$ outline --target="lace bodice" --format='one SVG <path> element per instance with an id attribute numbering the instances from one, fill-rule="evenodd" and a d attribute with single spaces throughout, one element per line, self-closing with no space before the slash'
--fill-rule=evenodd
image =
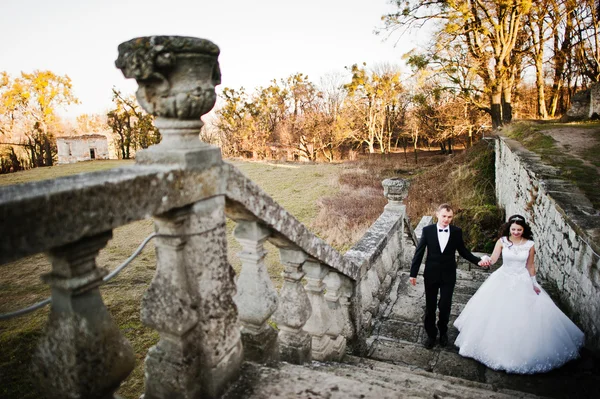
<path id="1" fill-rule="evenodd" d="M 501 242 L 503 246 L 502 253 L 503 265 L 504 271 L 514 274 L 519 274 L 527 271 L 526 267 L 526 263 L 529 255 L 529 251 L 534 244 L 532 240 L 527 240 L 520 245 L 516 245 L 510 242 L 507 237 L 502 237 Z"/>

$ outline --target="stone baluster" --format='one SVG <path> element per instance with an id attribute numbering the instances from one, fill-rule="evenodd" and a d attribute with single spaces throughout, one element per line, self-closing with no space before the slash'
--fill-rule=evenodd
<path id="1" fill-rule="evenodd" d="M 328 312 L 330 316 L 330 322 L 329 327 L 326 333 L 330 338 L 331 342 L 331 351 L 328 356 L 328 360 L 339 361 L 344 357 L 346 346 L 346 339 L 343 333 L 346 321 L 344 310 L 340 303 L 342 284 L 342 275 L 331 268 L 323 280 L 326 287 L 326 292 L 324 296 L 328 308 Z"/>
<path id="2" fill-rule="evenodd" d="M 301 268 L 308 257 L 306 253 L 301 250 L 284 248 L 280 248 L 280 258 L 284 268 L 282 275 L 284 279 L 283 286 L 280 291 L 280 301 L 279 306 L 273 317 L 280 331 L 278 336 L 280 359 L 295 364 L 301 364 L 311 361 L 311 350 L 312 336 L 302 329 L 311 314 L 311 304 L 305 289 L 302 284 L 302 279 L 305 275 Z"/>
<path id="3" fill-rule="evenodd" d="M 217 397 L 238 374 L 242 358 L 242 349 L 236 309 L 232 297 L 235 290 L 233 271 L 227 261 L 225 230 L 224 197 L 219 195 L 181 209 L 171 211 L 155 219 L 158 233 L 173 236 L 160 238 L 157 242 L 157 272 L 143 302 L 142 320 L 160 332 L 160 342 L 149 351 L 146 361 L 146 399 L 173 398 Z M 216 100 L 215 86 L 220 84 L 220 71 L 218 62 L 219 48 L 210 41 L 191 37 L 167 36 L 138 37 L 119 45 L 119 56 L 115 63 L 127 78 L 135 78 L 139 86 L 136 95 L 140 106 L 155 117 L 155 123 L 163 137 L 161 143 L 136 154 L 136 162 L 144 164 L 175 164 L 185 168 L 202 169 L 219 166 L 222 162 L 219 148 L 201 142 L 198 135 L 203 124 L 200 118 L 212 108 Z M 202 187 L 208 192 L 212 186 L 217 193 L 220 182 L 216 179 Z"/>
<path id="4" fill-rule="evenodd" d="M 237 377 L 242 357 L 242 350 L 236 310 L 232 298 L 235 288 L 233 281 L 233 271 L 227 261 L 225 228 L 224 197 L 219 196 L 155 217 L 155 226 L 159 236 L 156 241 L 157 271 L 142 303 L 142 321 L 159 332 L 160 340 L 148 353 L 146 360 L 146 376 L 145 399 L 218 397 L 230 382 Z"/>
<path id="5" fill-rule="evenodd" d="M 268 324 L 268 320 L 277 308 L 278 300 L 277 295 L 264 263 L 266 252 L 263 245 L 271 232 L 256 222 L 239 221 L 234 231 L 234 236 L 242 246 L 242 250 L 238 255 L 242 263 L 242 267 L 237 282 L 237 293 L 234 298 L 237 305 L 240 319 L 242 323 L 242 337 L 245 355 L 247 359 L 259 362 L 267 362 L 276 360 L 278 356 L 277 339 L 277 331 Z"/>
<path id="6" fill-rule="evenodd" d="M 52 271 L 42 277 L 43 281 L 50 285 L 52 294 L 52 305 L 48 324 L 44 336 L 40 339 L 33 361 L 33 370 L 42 392 L 53 398 L 105 399 L 114 397 L 114 393 L 134 367 L 134 356 L 130 345 L 120 333 L 103 302 L 98 288 L 107 271 L 96 266 L 96 256 L 113 234 L 109 232 L 95 236 L 84 238 L 74 243 L 50 250 L 48 254 L 52 264 Z"/>
<path id="7" fill-rule="evenodd" d="M 353 283 L 351 279 L 345 276 L 341 276 L 342 280 L 341 294 L 340 299 L 340 305 L 342 309 L 344 321 L 344 325 L 342 330 L 342 334 L 346 339 L 347 341 L 353 339 L 355 332 L 355 328 L 354 324 L 352 320 L 350 306 L 351 308 L 351 299 L 354 293 L 354 288 Z"/>
<path id="8" fill-rule="evenodd" d="M 316 260 L 310 259 L 304 262 L 303 268 L 306 274 L 307 283 L 305 287 L 311 304 L 312 312 L 303 329 L 310 334 L 312 338 L 312 356 L 313 360 L 326 361 L 331 357 L 333 344 L 331 338 L 327 333 L 330 328 L 332 320 L 328 305 L 324 295 L 325 291 L 325 285 L 323 281 L 328 272 L 328 268 L 322 265 Z"/>

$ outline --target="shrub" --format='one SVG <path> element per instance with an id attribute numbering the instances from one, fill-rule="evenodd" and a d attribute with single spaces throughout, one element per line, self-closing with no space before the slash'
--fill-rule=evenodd
<path id="1" fill-rule="evenodd" d="M 455 224 L 463 229 L 466 246 L 474 250 L 488 252 L 494 245 L 498 229 L 504 220 L 502 211 L 495 204 L 495 158 L 493 149 L 485 141 L 481 141 L 474 146 L 462 153 L 452 157 L 445 162 L 428 170 L 412 179 L 406 201 L 408 214 L 414 227 L 421 217 L 427 215 L 434 215 L 436 209 L 439 204 L 446 202 L 451 204 L 455 210 Z"/>

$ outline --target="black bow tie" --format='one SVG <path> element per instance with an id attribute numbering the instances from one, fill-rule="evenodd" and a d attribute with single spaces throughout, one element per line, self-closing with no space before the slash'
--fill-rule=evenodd
<path id="1" fill-rule="evenodd" d="M 448 229 L 440 229 L 437 231 L 442 232 L 448 232 Z"/>

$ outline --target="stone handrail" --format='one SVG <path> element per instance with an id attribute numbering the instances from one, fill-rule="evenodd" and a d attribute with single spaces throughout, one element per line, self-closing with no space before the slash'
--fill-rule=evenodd
<path id="1" fill-rule="evenodd" d="M 226 215 L 238 223 L 233 235 L 244 248 L 239 256 L 242 261 L 242 269 L 237 282 L 238 292 L 235 297 L 242 324 L 242 338 L 247 359 L 262 362 L 269 362 L 279 359 L 294 363 L 301 363 L 311 360 L 339 360 L 344 356 L 347 341 L 354 337 L 354 323 L 351 319 L 350 300 L 354 293 L 354 284 L 359 272 L 358 266 L 343 257 L 329 245 L 316 236 L 232 165 L 224 163 L 223 170 L 226 183 Z M 268 275 L 263 261 L 265 254 L 263 243 L 267 240 L 279 248 L 281 261 L 284 266 L 284 285 L 278 296 Z M 267 322 L 272 317 L 281 332 L 276 332 Z M 308 281 L 305 289 L 301 282 L 303 276 Z"/>
<path id="2" fill-rule="evenodd" d="M 159 214 L 222 193 L 219 177 L 222 168 L 214 167 L 192 173 L 174 165 L 137 165 L 127 167 L 11 186 L 0 187 L 0 244 L 0 265 L 26 256 L 71 243 L 88 236 L 92 236 L 150 216 Z"/>
<path id="3" fill-rule="evenodd" d="M 357 265 L 341 256 L 338 252 L 322 240 L 313 234 L 301 223 L 277 203 L 258 186 L 232 165 L 225 163 L 222 172 L 227 174 L 225 191 L 227 196 L 226 209 L 227 216 L 236 221 L 260 220 L 264 225 L 269 227 L 275 234 L 269 240 L 279 247 L 293 246 L 301 249 L 311 257 L 335 269 L 344 275 L 354 280 L 358 279 L 360 270 Z"/>
<path id="4" fill-rule="evenodd" d="M 204 169 L 186 169 L 176 165 L 140 165 L 0 188 L 0 215 L 4 222 L 0 227 L 0 260 L 2 264 L 39 252 L 47 252 L 52 261 L 53 271 L 43 279 L 53 287 L 51 321 L 47 335 L 42 341 L 36 363 L 39 374 L 52 375 L 43 383 L 62 382 L 51 392 L 64 394 L 76 388 L 67 386 L 59 375 L 72 372 L 69 365 L 55 365 L 56 349 L 76 354 L 83 350 L 90 361 L 118 360 L 123 369 L 118 379 L 123 379 L 132 368 L 133 356 L 128 343 L 120 336 L 99 296 L 98 287 L 107 271 L 96 266 L 95 257 L 108 241 L 114 228 L 151 216 L 156 219 L 158 264 L 157 273 L 142 303 L 142 321 L 167 336 L 182 336 L 181 349 L 170 355 L 178 369 L 187 361 L 185 336 L 203 323 L 193 311 L 195 303 L 221 302 L 228 294 L 237 303 L 242 323 L 241 338 L 232 301 L 222 309 L 220 327 L 232 331 L 225 343 L 234 360 L 218 357 L 207 363 L 211 372 L 196 388 L 208 396 L 217 396 L 229 380 L 237 374 L 235 365 L 241 361 L 242 341 L 248 359 L 266 362 L 279 359 L 297 363 L 315 360 L 340 360 L 353 331 L 349 307 L 358 268 L 313 234 L 232 165 L 223 163 Z M 258 249 L 267 238 L 280 249 L 286 282 L 279 296 L 272 287 L 248 293 L 240 287 L 270 280 L 263 264 L 259 273 L 241 273 L 235 298 L 233 281 L 228 278 L 225 243 L 210 247 L 211 238 L 223 237 L 225 213 L 238 223 L 234 236 L 250 249 L 239 255 L 244 265 L 260 263 L 262 249 Z M 173 370 L 165 369 L 165 362 L 152 362 L 155 357 L 163 357 L 174 349 L 158 345 L 149 352 L 147 364 L 147 397 L 171 397 L 172 391 L 164 392 L 166 380 Z M 259 306 L 270 303 L 258 327 L 264 329 L 271 314 L 281 329 L 279 340 L 273 330 L 254 336 L 245 333 L 253 325 L 243 318 L 248 304 Z M 115 336 L 112 350 L 91 346 L 62 348 L 73 344 L 63 330 L 70 325 L 84 337 L 91 330 L 97 335 Z M 201 269 L 211 270 L 218 276 L 208 281 L 222 285 L 208 298 L 202 298 L 202 291 L 187 292 L 181 284 L 191 278 L 201 284 Z M 67 313 L 69 320 L 89 319 L 96 313 L 104 314 L 104 320 L 99 324 L 75 325 L 53 314 Z M 221 348 L 220 343 L 205 335 L 206 347 Z M 192 363 L 188 372 L 191 380 L 197 375 L 200 365 Z M 106 387 L 88 386 L 87 395 L 103 391 Z M 305 274 L 309 282 L 306 292 L 300 281 Z M 202 262 L 211 249 L 216 257 Z M 82 381 L 74 380 L 73 385 L 82 385 Z M 198 262 L 204 267 L 189 267 Z M 231 370 L 228 375 L 219 367 Z M 107 369 L 116 365 L 108 361 Z M 80 306 L 84 312 L 73 311 Z"/>

